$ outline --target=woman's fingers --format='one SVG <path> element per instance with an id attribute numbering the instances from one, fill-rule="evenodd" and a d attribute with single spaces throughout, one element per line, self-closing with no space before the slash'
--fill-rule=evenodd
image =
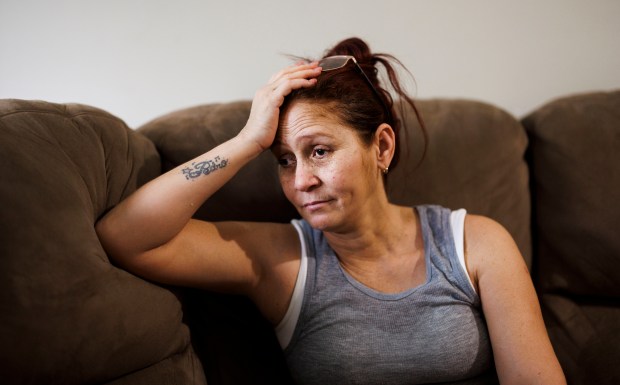
<path id="1" fill-rule="evenodd" d="M 271 91 L 279 98 L 283 98 L 287 96 L 290 92 L 296 89 L 309 87 L 315 84 L 317 80 L 316 77 L 310 78 L 302 77 L 300 78 L 288 78 L 282 79 L 271 84 Z"/>
<path id="2" fill-rule="evenodd" d="M 286 67 L 277 73 L 272 76 L 269 83 L 275 82 L 283 78 L 291 78 L 313 76 L 318 76 L 320 71 L 317 72 L 318 66 L 318 62 L 313 62 L 311 63 L 296 64 Z"/>
<path id="3" fill-rule="evenodd" d="M 295 89 L 309 87 L 316 83 L 316 77 L 321 74 L 321 69 L 317 65 L 317 63 L 311 63 L 298 66 L 289 67 L 280 72 L 273 77 L 271 82 L 265 87 L 276 94 L 278 100 L 283 98 Z"/>

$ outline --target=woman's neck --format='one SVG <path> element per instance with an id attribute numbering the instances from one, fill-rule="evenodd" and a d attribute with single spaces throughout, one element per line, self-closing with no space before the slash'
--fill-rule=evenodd
<path id="1" fill-rule="evenodd" d="M 387 293 L 397 293 L 422 284 L 426 278 L 426 270 L 424 256 L 424 244 L 417 216 L 414 209 L 394 205 L 390 205 L 381 216 L 347 233 L 325 233 L 328 242 L 335 252 L 343 269 L 350 275 L 367 286 L 379 291 Z"/>
<path id="2" fill-rule="evenodd" d="M 383 208 L 369 211 L 348 228 L 346 232 L 325 232 L 326 239 L 341 260 L 347 260 L 374 261 L 391 257 L 402 252 L 403 246 L 410 243 L 406 241 L 414 238 L 418 227 L 415 213 L 413 209 L 387 203 Z"/>

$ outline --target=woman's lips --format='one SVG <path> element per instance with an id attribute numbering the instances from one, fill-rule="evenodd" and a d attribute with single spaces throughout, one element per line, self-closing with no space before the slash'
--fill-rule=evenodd
<path id="1" fill-rule="evenodd" d="M 333 200 L 330 199 L 327 199 L 323 200 L 319 200 L 313 201 L 303 204 L 303 208 L 308 210 L 311 211 L 315 211 L 320 209 L 328 204 Z"/>

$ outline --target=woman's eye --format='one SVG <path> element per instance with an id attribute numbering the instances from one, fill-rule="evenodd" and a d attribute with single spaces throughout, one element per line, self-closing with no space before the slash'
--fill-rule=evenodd
<path id="1" fill-rule="evenodd" d="M 294 161 L 293 157 L 289 155 L 287 155 L 280 157 L 278 160 L 279 165 L 283 167 L 290 167 L 294 162 Z"/>
<path id="2" fill-rule="evenodd" d="M 321 148 L 317 148 L 313 150 L 313 156 L 316 157 L 321 158 L 327 155 L 328 150 Z"/>

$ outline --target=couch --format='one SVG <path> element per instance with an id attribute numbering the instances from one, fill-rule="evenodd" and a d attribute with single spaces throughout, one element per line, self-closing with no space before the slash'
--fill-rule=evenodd
<path id="1" fill-rule="evenodd" d="M 116 267 L 107 257 L 94 231 L 94 223 L 108 210 L 148 180 L 235 135 L 248 118 L 250 101 L 203 105 L 169 113 L 133 130 L 107 111 L 84 105 L 20 100 L 0 100 L 0 380 L 7 384 L 284 384 L 291 381 L 271 328 L 246 298 L 186 288 L 170 287 L 150 282 Z M 533 275 L 551 340 L 570 384 L 620 384 L 620 133 L 620 91 L 573 95 L 554 100 L 519 119 L 491 104 L 468 100 L 442 99 L 420 100 L 418 104 L 429 131 L 428 154 L 419 165 L 423 139 L 415 127 L 401 138 L 407 150 L 401 155 L 401 164 L 388 175 L 388 192 L 392 201 L 406 205 L 434 203 L 492 217 L 504 225 L 514 237 Z M 287 221 L 297 215 L 280 191 L 273 156 L 264 152 L 200 208 L 195 217 L 211 220 Z M 414 126 L 411 111 L 405 108 L 403 118 Z"/>

